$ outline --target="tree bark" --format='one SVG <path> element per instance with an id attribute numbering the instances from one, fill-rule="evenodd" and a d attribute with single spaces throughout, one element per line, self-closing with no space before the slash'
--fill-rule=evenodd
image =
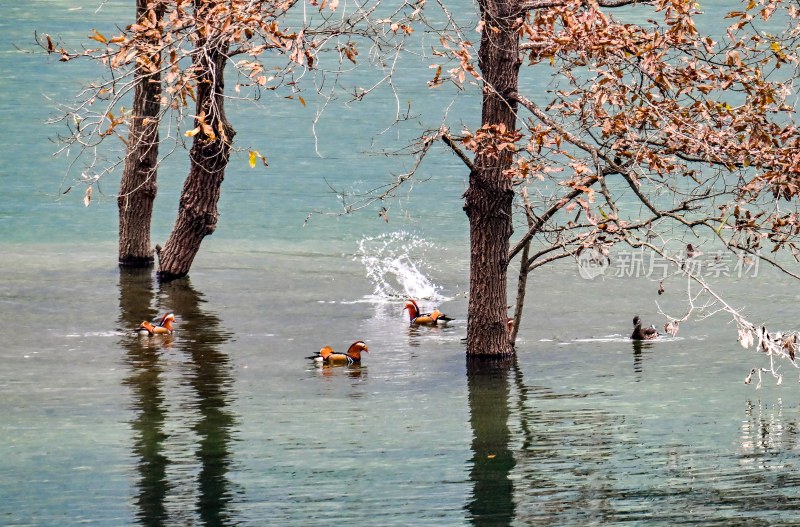
<path id="1" fill-rule="evenodd" d="M 186 276 L 204 238 L 215 231 L 218 219 L 217 205 L 225 170 L 229 159 L 231 142 L 235 133 L 224 113 L 224 84 L 223 73 L 227 58 L 227 46 L 218 47 L 210 46 L 204 48 L 202 40 L 198 45 L 196 63 L 198 67 L 197 97 L 195 125 L 200 130 L 194 137 L 190 155 L 190 169 L 182 190 L 177 218 L 172 232 L 163 249 L 159 251 L 159 261 L 158 278 L 163 282 Z"/>
<path id="2" fill-rule="evenodd" d="M 467 355 L 473 356 L 504 357 L 514 353 L 509 337 L 507 322 L 507 275 L 509 240 L 512 233 L 512 210 L 513 192 L 510 179 L 505 173 L 513 164 L 513 153 L 507 150 L 494 154 L 491 149 L 480 148 L 476 154 L 465 197 L 464 208 L 469 220 L 471 256 L 467 338 Z M 516 102 L 508 97 L 518 90 L 519 54 L 519 36 L 515 29 L 518 12 L 515 0 L 480 0 L 481 19 L 484 24 L 479 52 L 479 65 L 483 79 L 482 126 L 503 125 L 508 132 L 516 129 Z"/>
<path id="3" fill-rule="evenodd" d="M 159 144 L 159 120 L 161 91 L 160 52 L 147 57 L 156 67 L 155 71 L 148 71 L 145 66 L 137 66 L 134 94 L 126 155 L 118 198 L 119 230 L 118 262 L 121 267 L 150 267 L 155 263 L 151 241 L 151 220 L 154 202 L 157 192 L 157 171 Z M 148 0 L 136 0 L 136 17 L 139 22 L 149 15 Z M 165 8 L 159 2 L 154 9 L 156 19 L 161 20 Z"/>

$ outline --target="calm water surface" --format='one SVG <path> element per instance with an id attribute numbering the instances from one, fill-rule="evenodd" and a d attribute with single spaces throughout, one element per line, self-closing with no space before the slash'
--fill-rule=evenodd
<path id="1" fill-rule="evenodd" d="M 495 370 L 466 368 L 464 352 L 467 275 L 466 221 L 460 208 L 466 173 L 445 151 L 433 155 L 414 191 L 393 201 L 388 225 L 371 212 L 353 217 L 318 216 L 303 228 L 308 211 L 336 209 L 326 179 L 364 190 L 398 169 L 397 160 L 368 154 L 371 140 L 383 126 L 366 127 L 357 107 L 320 123 L 326 134 L 352 142 L 320 141 L 322 158 L 315 156 L 309 113 L 284 105 L 263 105 L 259 119 L 241 107 L 231 113 L 242 144 L 270 153 L 270 171 L 250 171 L 244 155 L 234 158 L 224 185 L 219 231 L 205 242 L 189 278 L 159 286 L 148 272 L 120 273 L 115 264 L 116 204 L 111 181 L 87 210 L 78 196 L 58 194 L 67 162 L 49 158 L 54 132 L 41 122 L 56 111 L 46 97 L 70 97 L 89 66 L 65 65 L 16 48 L 32 48 L 33 29 L 79 40 L 93 27 L 109 28 L 125 9 L 108 4 L 93 22 L 95 2 L 58 1 L 0 4 L 0 118 L 6 133 L 0 148 L 0 284 L 0 361 L 0 524 L 10 526 L 459 525 L 800 525 L 798 420 L 800 412 L 796 372 L 788 372 L 781 386 L 768 379 L 759 391 L 741 381 L 760 358 L 739 347 L 731 330 L 719 317 L 685 324 L 677 338 L 635 346 L 627 338 L 633 313 L 658 324 L 656 298 L 667 311 L 680 314 L 683 283 L 670 283 L 663 299 L 652 280 L 607 276 L 605 280 L 581 281 L 574 264 L 544 270 L 532 278 L 516 362 Z M 782 278 L 764 272 L 759 278 L 728 279 L 721 285 L 734 305 L 747 305 L 749 317 L 791 328 L 799 298 Z M 185 168 L 176 157 L 161 172 L 153 237 L 162 242 L 170 230 Z M 305 358 L 326 344 L 341 350 L 361 338 L 371 347 L 361 367 L 319 369 Z M 401 309 L 406 293 L 422 298 L 426 308 L 437 304 L 457 319 L 446 328 L 409 329 Z M 132 326 L 170 310 L 179 319 L 174 337 L 144 340 L 130 333 Z M 436 108 L 442 103 L 423 88 L 417 104 Z M 418 72 L 421 87 L 430 71 Z"/>

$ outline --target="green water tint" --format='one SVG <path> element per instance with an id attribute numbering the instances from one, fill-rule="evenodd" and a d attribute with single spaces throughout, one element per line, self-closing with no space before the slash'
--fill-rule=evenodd
<path id="1" fill-rule="evenodd" d="M 457 318 L 446 328 L 409 328 L 400 299 L 368 299 L 374 292 L 360 261 L 352 257 L 248 254 L 234 251 L 206 254 L 202 268 L 189 279 L 161 286 L 147 273 L 121 273 L 99 254 L 23 253 L 1 257 L 9 281 L 0 298 L 6 319 L 16 331 L 5 334 L 0 377 L 0 451 L 2 466 L 0 517 L 5 525 L 262 525 L 266 523 L 288 525 L 638 525 L 791 525 L 797 522 L 798 406 L 792 397 L 794 383 L 766 384 L 759 392 L 743 384 L 748 354 L 724 338 L 725 330 L 713 324 L 686 327 L 680 338 L 641 345 L 628 341 L 628 306 L 637 301 L 629 279 L 606 280 L 620 311 L 598 294 L 586 297 L 581 327 L 572 323 L 578 315 L 556 316 L 552 310 L 536 309 L 541 326 L 524 328 L 516 362 L 486 372 L 466 365 L 463 348 L 465 299 L 455 298 L 441 306 Z M 360 368 L 319 368 L 305 358 L 325 344 L 340 350 L 359 337 L 371 346 Z M 142 338 L 130 332 L 139 322 L 169 310 L 177 314 L 176 334 L 165 339 Z M 538 296 L 544 306 L 592 289 L 572 271 Z M 780 282 L 766 278 L 763 292 L 784 306 Z M 235 255 L 236 273 L 218 271 Z"/>
<path id="2" fill-rule="evenodd" d="M 467 368 L 464 351 L 468 265 L 467 225 L 461 206 L 467 173 L 444 146 L 425 162 L 423 178 L 389 209 L 389 224 L 371 213 L 349 217 L 316 216 L 303 228 L 309 211 L 339 207 L 326 182 L 361 192 L 400 170 L 397 158 L 363 155 L 383 123 L 365 127 L 384 100 L 334 113 L 319 123 L 320 159 L 309 131 L 314 102 L 299 116 L 297 103 L 263 105 L 264 118 L 254 118 L 252 105 L 229 104 L 242 148 L 255 148 L 269 157 L 269 172 L 250 170 L 245 154 L 233 159 L 223 187 L 219 228 L 204 243 L 188 279 L 160 287 L 149 273 L 121 273 L 116 266 L 116 202 L 111 178 L 85 209 L 78 194 L 58 194 L 66 161 L 50 158 L 54 132 L 41 123 L 55 112 L 43 94 L 68 100 L 91 69 L 76 62 L 63 65 L 15 49 L 32 45 L 33 29 L 82 40 L 93 27 L 109 35 L 121 6 L 107 3 L 95 25 L 93 9 L 67 1 L 34 1 L 2 7 L 0 115 L 6 132 L 0 151 L 4 191 L 0 196 L 0 338 L 0 524 L 9 526 L 230 525 L 399 525 L 793 525 L 800 524 L 797 385 L 788 367 L 781 387 L 767 381 L 759 392 L 741 382 L 762 356 L 740 348 L 731 329 L 716 318 L 684 324 L 677 338 L 638 346 L 628 341 L 633 314 L 660 326 L 654 299 L 670 314 L 683 313 L 681 284 L 668 282 L 665 296 L 656 295 L 658 282 L 639 276 L 604 276 L 582 281 L 574 261 L 532 274 L 516 363 L 483 373 Z M 752 320 L 769 320 L 777 329 L 795 326 L 798 295 L 782 277 L 764 271 L 758 278 L 731 276 L 719 284 L 733 306 L 745 305 Z M 163 242 L 171 228 L 186 167 L 174 157 L 167 162 L 159 180 L 154 240 Z M 305 358 L 327 344 L 340 351 L 359 338 L 371 348 L 360 368 L 318 368 Z M 421 308 L 438 306 L 455 320 L 445 328 L 410 328 L 402 307 L 405 293 L 425 294 Z M 177 314 L 176 333 L 166 339 L 141 339 L 130 330 L 168 310 Z M 402 80 L 421 87 L 414 100 L 422 116 L 448 106 L 424 85 L 431 72 L 426 68 Z M 404 147 L 409 130 L 382 136 L 380 147 Z M 475 107 L 466 96 L 456 106 Z"/>

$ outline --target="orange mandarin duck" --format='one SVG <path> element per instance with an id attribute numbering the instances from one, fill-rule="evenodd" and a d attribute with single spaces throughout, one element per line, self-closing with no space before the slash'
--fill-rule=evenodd
<path id="1" fill-rule="evenodd" d="M 410 325 L 423 325 L 434 326 L 449 321 L 453 319 L 436 309 L 429 313 L 421 313 L 417 304 L 412 298 L 405 302 L 404 310 L 409 311 Z"/>
<path id="2" fill-rule="evenodd" d="M 164 314 L 157 325 L 147 321 L 143 321 L 136 329 L 137 333 L 143 336 L 166 335 L 170 335 L 173 333 L 173 329 L 172 325 L 175 321 L 175 317 L 173 313 Z"/>
<path id="3" fill-rule="evenodd" d="M 327 346 L 323 347 L 320 351 L 307 358 L 312 359 L 317 363 L 333 365 L 338 364 L 342 365 L 361 364 L 361 352 L 368 353 L 368 347 L 364 342 L 359 340 L 350 345 L 346 353 L 335 352 L 331 347 Z"/>

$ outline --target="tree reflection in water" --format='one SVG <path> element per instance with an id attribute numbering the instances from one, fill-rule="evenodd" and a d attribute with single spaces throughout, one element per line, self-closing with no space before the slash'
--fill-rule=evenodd
<path id="1" fill-rule="evenodd" d="M 798 441 L 800 434 L 796 417 L 788 418 L 784 415 L 783 400 L 779 397 L 770 405 L 759 400 L 755 402 L 747 400 L 745 408 L 745 417 L 742 421 L 739 448 L 740 461 L 743 466 L 752 466 L 756 468 L 773 470 L 785 468 L 785 460 L 775 454 L 792 451 L 798 449 Z"/>
<path id="2" fill-rule="evenodd" d="M 136 416 L 131 425 L 135 434 L 133 453 L 139 458 L 138 471 L 137 517 L 140 524 L 157 526 L 184 522 L 187 510 L 170 514 L 170 503 L 184 504 L 191 494 L 195 496 L 195 512 L 201 524 L 208 526 L 227 525 L 230 514 L 227 508 L 233 496 L 227 475 L 231 461 L 229 449 L 234 418 L 229 409 L 232 380 L 228 356 L 220 350 L 220 345 L 231 339 L 230 334 L 222 330 L 219 318 L 204 309 L 202 297 L 185 278 L 161 285 L 154 302 L 152 271 L 121 270 L 120 278 L 120 324 L 129 329 L 166 311 L 174 312 L 178 321 L 175 335 L 164 338 L 142 338 L 133 335 L 125 337 L 123 344 L 131 372 L 126 381 L 132 391 Z M 183 429 L 194 431 L 196 445 L 195 458 L 199 465 L 196 482 L 188 488 L 186 482 L 178 484 L 169 475 L 178 460 L 170 458 L 165 452 L 182 452 L 186 447 L 164 431 Z M 189 402 L 181 391 L 182 386 L 190 386 L 192 390 Z M 177 387 L 166 379 L 179 378 Z M 181 458 L 180 463 L 185 465 L 188 461 Z M 164 360 L 168 352 L 171 360 Z"/>
<path id="3" fill-rule="evenodd" d="M 467 371 L 470 420 L 473 433 L 471 479 L 473 483 L 473 496 L 466 509 L 474 526 L 496 526 L 509 525 L 514 518 L 515 510 L 513 496 L 514 486 L 509 476 L 515 465 L 515 460 L 509 445 L 510 434 L 509 427 L 509 376 L 514 360 L 494 360 L 468 359 Z"/>
<path id="4" fill-rule="evenodd" d="M 138 493 L 135 500 L 138 518 L 143 525 L 154 526 L 166 525 L 168 518 L 165 502 L 169 489 L 166 473 L 168 459 L 163 454 L 165 440 L 164 425 L 166 414 L 161 380 L 162 370 L 159 360 L 162 346 L 169 346 L 172 340 L 141 339 L 133 334 L 124 337 L 121 344 L 127 352 L 126 361 L 130 369 L 130 374 L 124 382 L 132 391 L 136 415 L 131 424 L 134 435 L 133 453 L 139 460 L 137 467 L 139 475 Z M 123 331 L 130 331 L 143 320 L 153 320 L 157 314 L 151 306 L 153 295 L 153 282 L 151 269 L 120 269 L 119 323 Z"/>
<path id="5" fill-rule="evenodd" d="M 729 415 L 724 405 L 710 412 L 703 408 L 655 403 L 647 414 L 621 413 L 619 409 L 642 407 L 630 404 L 630 398 L 644 392 L 640 389 L 630 392 L 623 404 L 618 404 L 619 393 L 601 390 L 562 390 L 525 383 L 520 369 L 514 360 L 510 365 L 468 364 L 469 409 L 473 436 L 470 478 L 474 489 L 465 511 L 474 526 L 535 525 L 602 525 L 642 523 L 661 520 L 660 525 L 796 525 L 797 491 L 800 481 L 796 468 L 800 441 L 797 404 L 786 407 L 780 398 L 747 402 L 738 432 L 738 453 L 731 457 L 726 441 L 731 439 L 728 423 L 742 415 L 734 409 Z M 647 344 L 634 347 L 634 360 L 650 353 Z M 704 428 L 705 437 L 700 440 L 691 430 Z M 718 410 L 719 424 L 708 417 Z M 642 374 L 635 368 L 632 381 L 637 381 Z"/>
<path id="6" fill-rule="evenodd" d="M 602 471 L 613 447 L 608 413 L 601 409 L 587 408 L 584 400 L 601 394 L 576 393 L 560 395 L 547 388 L 526 385 L 515 357 L 507 361 L 479 362 L 467 361 L 470 419 L 473 432 L 471 479 L 473 483 L 473 494 L 466 508 L 473 526 L 503 526 L 521 522 L 525 525 L 551 525 L 566 517 L 576 525 L 601 521 L 610 515 L 613 490 L 608 475 Z M 547 408 L 556 402 L 557 409 Z"/>

